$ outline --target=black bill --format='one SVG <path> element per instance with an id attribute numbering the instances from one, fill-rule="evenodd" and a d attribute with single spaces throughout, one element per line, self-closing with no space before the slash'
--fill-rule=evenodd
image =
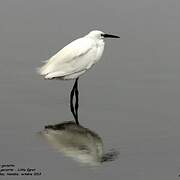
<path id="1" fill-rule="evenodd" d="M 121 38 L 119 36 L 107 34 L 103 34 L 104 38 Z"/>

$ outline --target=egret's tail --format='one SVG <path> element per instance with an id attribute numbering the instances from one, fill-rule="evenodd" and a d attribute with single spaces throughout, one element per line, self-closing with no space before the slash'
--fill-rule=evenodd
<path id="1" fill-rule="evenodd" d="M 59 78 L 63 77 L 65 73 L 63 71 L 51 72 L 48 71 L 47 64 L 46 64 L 41 67 L 37 68 L 37 73 L 43 76 L 44 76 L 45 79 L 48 79 Z"/>
<path id="2" fill-rule="evenodd" d="M 38 74 L 43 75 L 47 75 L 48 73 L 48 67 L 47 69 L 48 64 L 48 60 L 42 62 L 45 63 L 43 66 L 39 67 L 36 69 Z"/>
<path id="3" fill-rule="evenodd" d="M 44 70 L 45 69 L 43 65 L 42 67 L 38 67 L 36 70 L 38 74 L 43 75 L 45 75 Z"/>

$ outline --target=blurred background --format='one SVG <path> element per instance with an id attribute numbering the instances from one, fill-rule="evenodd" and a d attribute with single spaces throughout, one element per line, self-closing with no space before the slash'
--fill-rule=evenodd
<path id="1" fill-rule="evenodd" d="M 176 0 L 96 0 L 87 1 L 81 0 L 1 0 L 0 5 L 0 113 L 1 117 L 0 124 L 0 163 L 13 163 L 19 167 L 33 167 L 41 170 L 43 174 L 37 178 L 45 180 L 50 178 L 71 179 L 98 179 L 149 180 L 156 179 L 160 180 L 179 179 L 180 169 L 180 160 L 179 156 L 180 148 L 180 109 L 180 8 L 180 1 Z M 95 29 L 121 36 L 119 40 L 108 40 L 105 49 L 102 60 L 79 80 L 80 100 L 79 120 L 82 125 L 98 133 L 103 140 L 106 149 L 115 149 L 119 151 L 119 159 L 94 169 L 85 167 L 63 156 L 50 147 L 48 143 L 38 137 L 37 132 L 41 131 L 45 125 L 58 123 L 73 120 L 69 107 L 69 94 L 74 81 L 46 81 L 36 73 L 36 68 L 41 66 L 41 61 L 46 60 L 74 39 L 82 36 Z"/>

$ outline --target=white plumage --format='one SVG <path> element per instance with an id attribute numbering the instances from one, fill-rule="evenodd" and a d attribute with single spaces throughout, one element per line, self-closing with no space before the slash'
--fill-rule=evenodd
<path id="1" fill-rule="evenodd" d="M 46 61 L 44 65 L 38 69 L 38 73 L 43 76 L 47 79 L 59 78 L 62 79 L 74 79 L 78 77 L 83 74 L 89 69 L 97 62 L 99 61 L 103 53 L 105 44 L 104 39 L 106 37 L 119 38 L 118 36 L 110 35 L 106 34 L 101 31 L 91 31 L 90 33 L 83 37 L 73 41 L 62 49 L 56 54 Z"/>

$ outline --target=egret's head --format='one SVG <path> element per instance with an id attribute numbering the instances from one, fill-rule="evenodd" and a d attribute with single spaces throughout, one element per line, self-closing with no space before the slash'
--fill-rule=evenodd
<path id="1" fill-rule="evenodd" d="M 100 39 L 109 38 L 121 38 L 118 36 L 107 34 L 101 31 L 95 30 L 94 30 L 90 32 L 89 33 L 87 36 L 92 38 L 100 40 Z"/>

